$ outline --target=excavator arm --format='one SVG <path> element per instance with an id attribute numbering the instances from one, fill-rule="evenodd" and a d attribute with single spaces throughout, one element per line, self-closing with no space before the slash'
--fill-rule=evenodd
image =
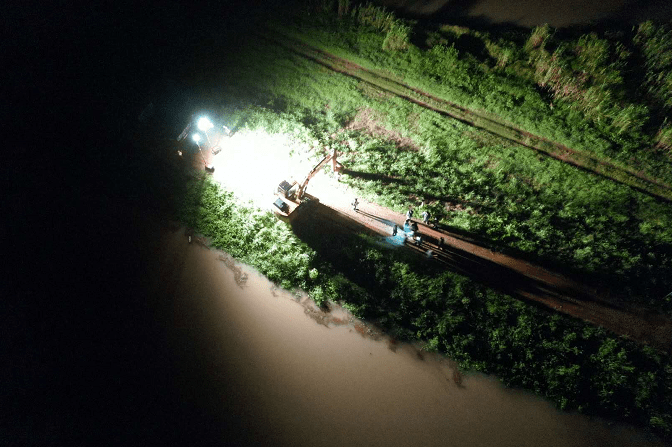
<path id="1" fill-rule="evenodd" d="M 335 149 L 331 154 L 325 157 L 314 167 L 312 169 L 300 185 L 296 196 L 297 200 L 301 201 L 306 188 L 310 180 L 319 172 L 321 168 L 325 166 L 328 162 L 333 160 L 334 169 L 335 171 L 340 170 L 341 166 L 336 160 L 337 158 L 337 153 Z"/>

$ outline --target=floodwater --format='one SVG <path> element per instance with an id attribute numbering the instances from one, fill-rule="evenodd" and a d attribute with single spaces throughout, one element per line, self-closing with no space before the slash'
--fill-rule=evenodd
<path id="1" fill-rule="evenodd" d="M 495 378 L 476 374 L 459 375 L 448 359 L 422 352 L 411 345 L 397 344 L 384 335 L 354 319 L 343 309 L 335 308 L 326 313 L 319 310 L 307 298 L 278 289 L 251 268 L 239 264 L 224 253 L 206 248 L 197 240 L 189 244 L 182 228 L 163 232 L 153 277 L 155 286 L 164 290 L 163 301 L 170 304 L 160 312 L 170 330 L 169 339 L 179 356 L 186 381 L 200 371 L 209 378 L 201 391 L 213 411 L 227 412 L 227 420 L 233 419 L 238 430 L 235 440 L 243 445 L 306 446 L 374 445 L 387 446 L 640 446 L 659 445 L 630 428 L 613 426 L 578 415 L 562 414 L 545 401 L 521 391 L 505 389 Z"/>
<path id="2" fill-rule="evenodd" d="M 650 0 L 646 1 L 620 0 L 587 1 L 581 0 L 423 0 L 385 0 L 384 3 L 390 7 L 415 16 L 431 18 L 443 23 L 451 23 L 458 19 L 469 19 L 498 24 L 507 23 L 527 27 L 532 27 L 546 23 L 557 28 L 604 20 L 615 20 L 631 24 L 635 24 L 647 20 L 659 20 L 663 21 L 672 19 L 672 3 L 667 0 Z"/>

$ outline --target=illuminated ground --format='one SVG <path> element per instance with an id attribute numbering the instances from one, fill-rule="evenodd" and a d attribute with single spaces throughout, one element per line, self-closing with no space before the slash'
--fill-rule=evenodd
<path id="1" fill-rule="evenodd" d="M 263 131 L 240 130 L 231 137 L 223 137 L 218 141 L 222 151 L 208 160 L 215 168 L 213 178 L 220 183 L 243 201 L 251 201 L 260 208 L 267 208 L 273 201 L 273 195 L 279 183 L 283 180 L 289 180 L 293 178 L 297 181 L 302 181 L 315 163 L 308 159 L 307 153 L 310 149 L 307 145 L 287 135 L 281 134 L 269 134 Z"/>

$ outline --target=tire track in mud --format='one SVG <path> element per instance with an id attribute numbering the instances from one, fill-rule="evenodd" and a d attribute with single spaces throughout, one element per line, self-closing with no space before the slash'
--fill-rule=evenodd
<path id="1" fill-rule="evenodd" d="M 599 176 L 628 186 L 640 192 L 668 202 L 672 202 L 672 186 L 638 171 L 619 166 L 610 161 L 604 160 L 533 134 L 516 127 L 512 124 L 461 106 L 423 91 L 339 57 L 294 38 L 282 34 L 277 30 L 273 30 L 276 35 L 256 34 L 260 37 L 329 69 L 365 82 L 378 89 L 405 99 L 442 115 L 450 117 L 468 125 L 483 130 L 499 137 Z"/>

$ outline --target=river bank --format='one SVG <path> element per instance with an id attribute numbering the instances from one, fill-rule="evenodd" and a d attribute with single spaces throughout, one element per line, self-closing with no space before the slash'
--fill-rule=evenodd
<path id="1" fill-rule="evenodd" d="M 236 423 L 231 431 L 238 442 L 272 445 L 444 445 L 448 441 L 463 445 L 610 445 L 654 445 L 629 428 L 610 426 L 584 416 L 559 413 L 547 402 L 520 391 L 506 389 L 494 378 L 481 375 L 469 375 L 455 381 L 454 366 L 447 358 L 423 352 L 410 345 L 398 344 L 337 308 L 325 314 L 304 297 L 280 290 L 249 267 L 238 264 L 223 253 L 199 244 L 189 244 L 183 229 L 174 226 L 161 232 L 155 264 L 148 274 L 152 277 L 151 287 L 164 293 L 156 308 L 184 382 L 185 398 L 205 404 L 216 417 L 212 423 Z"/>

